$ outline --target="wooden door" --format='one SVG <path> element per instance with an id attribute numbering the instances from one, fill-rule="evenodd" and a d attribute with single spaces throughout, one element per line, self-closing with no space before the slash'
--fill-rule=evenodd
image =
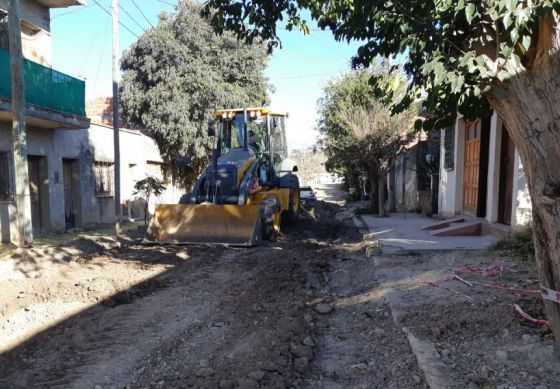
<path id="1" fill-rule="evenodd" d="M 481 137 L 481 121 L 479 120 L 470 122 L 466 122 L 465 127 L 464 171 L 463 200 L 463 211 L 471 215 L 475 216 L 477 215 L 478 205 L 480 161 Z"/>
<path id="2" fill-rule="evenodd" d="M 29 156 L 28 159 L 28 166 L 29 184 L 30 196 L 31 210 L 32 226 L 34 234 L 40 234 L 41 230 L 41 193 L 40 176 L 39 165 L 40 159 L 35 157 Z"/>
<path id="3" fill-rule="evenodd" d="M 502 128 L 502 136 L 500 158 L 499 194 L 498 201 L 498 221 L 502 223 L 510 225 L 511 223 L 513 196 L 513 182 L 514 168 L 515 146 L 504 125 Z"/>
<path id="4" fill-rule="evenodd" d="M 74 160 L 64 159 L 63 162 L 63 173 L 64 195 L 65 217 L 65 223 L 67 229 L 76 227 L 76 217 L 74 200 L 75 196 L 74 173 Z"/>

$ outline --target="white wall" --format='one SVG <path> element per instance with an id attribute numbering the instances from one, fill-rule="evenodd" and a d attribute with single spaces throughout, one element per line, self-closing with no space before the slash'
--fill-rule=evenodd
<path id="1" fill-rule="evenodd" d="M 445 130 L 441 130 L 440 167 L 439 198 L 439 211 L 440 217 L 451 217 L 461 212 L 463 195 L 462 190 L 463 175 L 464 135 L 464 121 L 460 115 L 456 121 L 455 126 L 454 149 L 454 165 L 453 169 L 445 169 Z"/>
<path id="2" fill-rule="evenodd" d="M 92 124 L 89 130 L 76 130 L 28 129 L 28 154 L 45 157 L 47 169 L 46 187 L 48 194 L 46 201 L 42 203 L 42 209 L 48 214 L 43 222 L 46 230 L 61 230 L 65 228 L 63 158 L 79 160 L 80 185 L 79 189 L 80 195 L 78 219 L 82 226 L 94 223 L 110 223 L 114 221 L 114 196 L 98 196 L 95 191 L 95 176 L 93 170 L 93 161 L 113 162 L 113 128 Z M 128 200 L 134 200 L 133 187 L 136 181 L 146 177 L 147 173 L 163 178 L 163 174 L 159 168 L 163 161 L 154 140 L 138 132 L 124 129 L 121 132 L 121 199 L 123 204 Z M 15 219 L 15 205 L 13 201 L 0 202 L 0 241 L 10 240 L 16 232 Z M 152 212 L 154 203 L 177 203 L 184 192 L 169 183 L 165 192 L 160 196 L 150 200 Z M 0 124 L 0 151 L 11 151 L 11 130 L 7 122 Z M 142 201 L 132 201 L 136 218 L 144 218 Z"/>
<path id="3" fill-rule="evenodd" d="M 501 150 L 502 136 L 502 120 L 494 113 L 491 118 L 490 134 L 489 141 L 489 154 L 487 186 L 487 199 L 486 203 L 487 208 L 486 215 L 486 220 L 491 223 L 497 222 L 498 218 L 499 189 L 500 173 Z"/>
<path id="4" fill-rule="evenodd" d="M 22 32 L 22 49 L 24 58 L 37 62 L 48 67 L 52 67 L 52 50 L 50 28 L 50 12 L 48 8 L 33 0 L 23 0 L 21 3 L 21 19 L 24 24 L 28 24 L 41 30 L 38 33 L 33 35 L 25 34 L 25 27 Z M 8 10 L 8 2 L 12 0 L 0 0 L 0 8 L 6 11 Z"/>
<path id="5" fill-rule="evenodd" d="M 518 230 L 527 227 L 532 222 L 532 205 L 528 189 L 526 177 L 520 159 L 519 154 L 516 149 L 515 156 L 514 169 L 513 192 L 514 194 L 512 204 L 512 216 L 511 225 L 514 230 Z"/>

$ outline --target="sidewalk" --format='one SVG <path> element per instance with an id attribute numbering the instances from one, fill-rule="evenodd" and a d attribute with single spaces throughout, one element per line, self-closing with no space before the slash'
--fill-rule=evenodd
<path id="1" fill-rule="evenodd" d="M 384 252 L 412 251 L 425 250 L 475 249 L 480 250 L 487 249 L 499 239 L 491 235 L 471 236 L 458 236 L 440 237 L 430 235 L 430 231 L 420 229 L 435 222 L 435 220 L 415 213 L 400 213 L 398 214 L 391 214 L 390 217 L 380 218 L 373 215 L 362 215 L 361 219 L 367 227 L 373 239 L 380 242 Z"/>

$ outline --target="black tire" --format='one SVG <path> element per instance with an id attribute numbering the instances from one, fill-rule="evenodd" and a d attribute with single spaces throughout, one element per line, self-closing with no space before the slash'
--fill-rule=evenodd
<path id="1" fill-rule="evenodd" d="M 262 235 L 262 240 L 275 240 L 276 236 L 276 232 L 274 226 L 274 215 L 272 210 L 267 208 L 267 204 L 262 204 L 260 210 L 260 216 Z"/>
<path id="2" fill-rule="evenodd" d="M 275 240 L 276 236 L 273 223 L 263 223 L 262 228 L 262 240 Z"/>
<path id="3" fill-rule="evenodd" d="M 298 220 L 299 216 L 300 199 L 299 196 L 299 181 L 297 177 L 293 175 L 291 182 L 292 184 L 290 188 L 289 201 L 289 209 L 283 212 L 282 217 L 284 223 L 291 224 L 295 223 Z"/>

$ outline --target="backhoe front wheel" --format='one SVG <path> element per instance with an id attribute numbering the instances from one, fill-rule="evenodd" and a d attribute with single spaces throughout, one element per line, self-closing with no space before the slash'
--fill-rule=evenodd
<path id="1" fill-rule="evenodd" d="M 290 189 L 289 200 L 289 209 L 283 212 L 283 219 L 286 223 L 291 224 L 295 223 L 299 217 L 299 185 L 296 185 Z"/>

